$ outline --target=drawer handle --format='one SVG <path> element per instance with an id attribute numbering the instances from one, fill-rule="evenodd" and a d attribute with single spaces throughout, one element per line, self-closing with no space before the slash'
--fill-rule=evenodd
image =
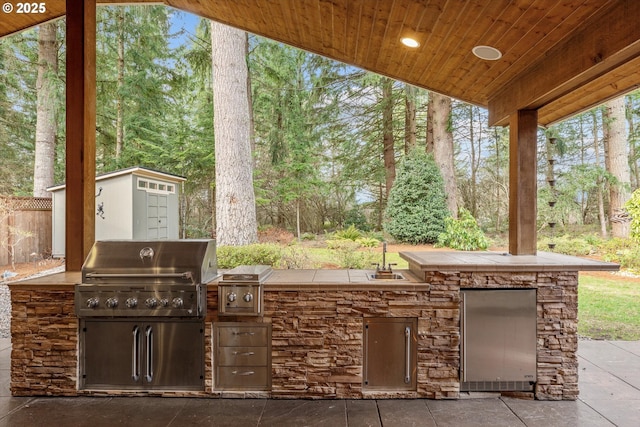
<path id="1" fill-rule="evenodd" d="M 255 353 L 251 351 L 247 352 L 239 352 L 235 351 L 234 350 L 233 355 L 238 356 L 250 356 L 255 355 Z"/>
<path id="2" fill-rule="evenodd" d="M 238 336 L 251 336 L 255 335 L 255 332 L 234 332 L 231 334 Z"/>
<path id="3" fill-rule="evenodd" d="M 246 371 L 242 372 L 236 371 L 232 371 L 233 376 L 234 375 L 245 376 L 250 376 L 255 374 L 255 372 L 253 371 Z"/>

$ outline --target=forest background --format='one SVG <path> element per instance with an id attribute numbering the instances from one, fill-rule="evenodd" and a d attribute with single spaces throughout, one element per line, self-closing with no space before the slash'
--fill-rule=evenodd
<path id="1" fill-rule="evenodd" d="M 246 55 L 250 81 L 251 142 L 257 222 L 261 231 L 287 230 L 303 240 L 353 226 L 363 233 L 383 231 L 385 206 L 394 181 L 396 164 L 416 146 L 431 152 L 439 140 L 450 146 L 453 168 L 451 179 L 442 170 L 452 213 L 461 207 L 469 211 L 480 227 L 499 247 L 508 228 L 508 128 L 487 127 L 486 110 L 249 34 Z M 97 38 L 97 140 L 96 171 L 102 173 L 133 166 L 142 166 L 186 177 L 181 203 L 181 236 L 186 238 L 207 237 L 215 235 L 215 165 L 211 30 L 209 22 L 163 6 L 98 7 Z M 546 248 L 552 240 L 559 251 L 588 255 L 625 215 L 614 201 L 614 191 L 622 191 L 626 200 L 640 185 L 638 127 L 640 116 L 640 91 L 539 131 L 538 168 L 540 246 Z M 65 68 L 64 20 L 58 21 L 0 40 L 0 194 L 48 197 L 47 187 L 64 181 L 65 117 L 64 105 Z M 616 132 L 622 136 L 624 155 L 622 175 L 611 154 Z M 628 259 L 635 259 L 634 243 L 623 237 L 610 252 L 619 253 L 622 247 Z M 445 135 L 434 138 L 433 132 L 443 128 Z"/>

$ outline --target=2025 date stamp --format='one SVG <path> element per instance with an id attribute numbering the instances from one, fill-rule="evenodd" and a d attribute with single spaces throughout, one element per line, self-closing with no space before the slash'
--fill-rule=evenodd
<path id="1" fill-rule="evenodd" d="M 2 12 L 8 14 L 12 13 L 21 14 L 39 14 L 46 13 L 47 9 L 45 2 L 19 2 L 14 4 L 9 2 L 5 2 L 2 6 Z"/>

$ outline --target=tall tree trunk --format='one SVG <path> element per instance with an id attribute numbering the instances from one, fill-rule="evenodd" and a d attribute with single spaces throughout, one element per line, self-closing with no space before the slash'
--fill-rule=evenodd
<path id="1" fill-rule="evenodd" d="M 405 147 L 404 149 L 406 155 L 416 146 L 417 123 L 416 120 L 416 99 L 417 91 L 416 87 L 406 83 L 405 88 Z"/>
<path id="2" fill-rule="evenodd" d="M 625 127 L 625 106 L 624 97 L 620 97 L 605 103 L 604 133 L 605 137 L 605 164 L 609 173 L 615 178 L 617 182 L 611 182 L 609 186 L 610 202 L 610 213 L 609 217 L 613 237 L 625 238 L 629 236 L 630 228 L 630 218 L 623 206 L 630 197 L 629 189 L 630 181 L 630 174 L 628 162 L 627 141 Z"/>
<path id="3" fill-rule="evenodd" d="M 249 125 L 250 137 L 250 141 L 251 153 L 255 152 L 255 122 L 253 112 L 253 100 L 251 86 L 251 74 L 247 71 L 247 100 L 249 107 L 250 127 Z M 245 57 L 249 59 L 249 52 L 248 33 L 245 33 Z M 255 169 L 257 164 L 257 160 L 255 157 L 254 160 L 253 166 Z"/>
<path id="4" fill-rule="evenodd" d="M 125 60 L 124 56 L 125 52 L 125 28 L 124 30 L 125 11 L 124 7 L 119 7 L 117 13 L 117 80 L 116 103 L 116 147 L 115 156 L 116 160 L 120 159 L 124 144 L 124 115 L 122 97 L 122 89 L 124 85 L 124 78 Z"/>
<path id="5" fill-rule="evenodd" d="M 451 98 L 430 91 L 429 95 L 427 119 L 429 123 L 427 135 L 427 152 L 433 153 L 436 163 L 439 167 L 444 180 L 445 191 L 447 198 L 447 206 L 452 216 L 457 217 L 458 213 L 457 187 L 455 174 L 454 157 L 453 135 L 449 126 L 451 113 Z"/>
<path id="6" fill-rule="evenodd" d="M 247 80 L 248 76 L 246 57 L 246 36 L 244 32 L 215 22 L 211 23 L 214 106 L 215 157 L 216 161 L 216 237 L 219 245 L 239 246 L 257 242 L 257 225 L 255 199 L 253 184 L 253 163 L 251 149 L 249 101 Z"/>
<path id="7" fill-rule="evenodd" d="M 383 155 L 385 172 L 386 192 L 387 199 L 391 189 L 395 180 L 396 171 L 395 170 L 395 153 L 393 131 L 393 82 L 390 78 L 383 77 L 382 86 L 382 99 L 383 119 L 382 123 L 383 131 Z"/>
<path id="8" fill-rule="evenodd" d="M 602 186 L 603 182 L 602 174 L 599 174 L 597 181 L 597 194 L 598 212 L 600 227 L 600 233 L 602 238 L 606 238 L 608 234 L 604 203 L 604 195 Z M 594 110 L 593 114 L 593 128 L 592 132 L 594 139 L 595 162 L 597 167 L 601 167 L 600 148 L 598 138 L 598 124 L 597 115 Z"/>
<path id="9" fill-rule="evenodd" d="M 636 133 L 637 132 L 635 124 L 633 110 L 634 106 L 632 97 L 628 97 L 627 106 L 627 118 L 629 133 L 629 142 L 630 176 L 630 180 L 633 188 L 640 188 L 640 172 L 638 166 L 638 154 L 636 151 L 637 138 Z"/>
<path id="10" fill-rule="evenodd" d="M 478 213 L 478 202 L 477 191 L 478 187 L 477 178 L 479 166 L 479 159 L 481 156 L 476 152 L 475 139 L 474 112 L 474 107 L 469 104 L 469 130 L 470 152 L 470 182 L 471 204 L 471 212 L 472 216 L 476 217 Z M 498 155 L 499 153 L 498 141 L 496 138 L 496 151 L 497 159 L 499 159 Z M 498 160 L 496 164 L 500 164 Z M 481 146 L 479 143 L 479 150 Z"/>
<path id="11" fill-rule="evenodd" d="M 55 111 L 56 100 L 54 78 L 58 71 L 57 50 L 56 40 L 57 26 L 56 22 L 40 25 L 38 39 L 38 71 L 36 87 L 37 91 L 37 108 L 35 154 L 34 171 L 34 186 L 33 193 L 34 197 L 51 197 L 51 193 L 45 190 L 54 184 L 55 141 L 57 130 Z"/>

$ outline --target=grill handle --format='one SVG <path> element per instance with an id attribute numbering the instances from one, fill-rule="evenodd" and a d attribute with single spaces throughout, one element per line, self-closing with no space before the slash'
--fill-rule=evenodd
<path id="1" fill-rule="evenodd" d="M 140 379 L 139 368 L 139 327 L 135 326 L 132 333 L 133 337 L 132 360 L 132 379 L 136 382 Z"/>
<path id="2" fill-rule="evenodd" d="M 183 272 L 181 273 L 160 273 L 156 274 L 148 273 L 88 273 L 86 275 L 87 278 L 151 278 L 173 278 L 192 279 L 192 272 Z"/>
<path id="3" fill-rule="evenodd" d="M 146 371 L 145 380 L 149 383 L 153 382 L 153 328 L 148 325 L 145 331 L 146 341 L 146 352 L 147 356 L 146 365 Z"/>

